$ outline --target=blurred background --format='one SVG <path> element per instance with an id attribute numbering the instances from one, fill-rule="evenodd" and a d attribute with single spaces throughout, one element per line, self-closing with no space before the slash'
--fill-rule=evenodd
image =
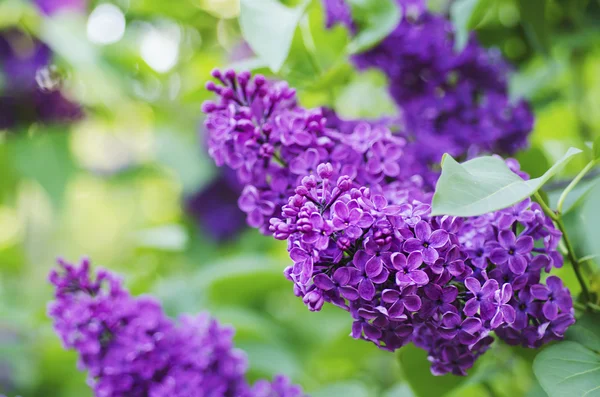
<path id="1" fill-rule="evenodd" d="M 76 370 L 76 354 L 63 350 L 45 313 L 53 291 L 45 280 L 58 255 L 72 261 L 88 255 L 94 264 L 122 274 L 133 294 L 151 294 L 160 298 L 171 316 L 208 310 L 221 321 L 237 327 L 236 344 L 248 353 L 252 379 L 284 372 L 315 397 L 440 396 L 459 383 L 452 395 L 471 396 L 544 396 L 532 375 L 531 361 L 536 353 L 496 344 L 467 379 L 431 377 L 424 353 L 408 347 L 395 355 L 348 337 L 352 318 L 328 304 L 321 313 L 310 313 L 292 293 L 292 286 L 281 274 L 289 262 L 285 245 L 245 227 L 245 221 L 235 202 L 240 189 L 233 175 L 215 169 L 204 148 L 200 104 L 211 96 L 203 89 L 212 68 L 228 66 L 268 72 L 241 38 L 238 20 L 239 0 L 35 0 L 0 0 L 0 391 L 8 395 L 81 397 L 90 395 L 83 373 Z M 515 66 L 511 93 L 531 100 L 537 116 L 529 150 L 519 155 L 523 168 L 537 177 L 571 146 L 583 148 L 600 133 L 600 3 L 596 0 L 544 0 L 544 12 L 531 15 L 515 0 L 494 0 L 475 28 L 484 45 L 498 48 Z M 387 96 L 384 76 L 374 71 L 359 73 L 348 62 L 349 35 L 343 27 L 325 30 L 321 2 L 312 0 L 293 42 L 289 57 L 277 75 L 297 87 L 303 106 L 330 106 L 346 117 L 371 117 L 396 114 L 395 106 Z M 571 162 L 562 177 L 576 173 L 584 164 L 584 158 Z M 442 14 L 450 9 L 450 1 L 436 0 L 430 6 Z M 577 294 L 570 268 L 559 273 Z M 569 206 L 572 219 L 580 217 L 575 200 Z M 299 37 L 308 32 L 314 46 Z M 588 179 L 585 189 L 596 182 Z"/>

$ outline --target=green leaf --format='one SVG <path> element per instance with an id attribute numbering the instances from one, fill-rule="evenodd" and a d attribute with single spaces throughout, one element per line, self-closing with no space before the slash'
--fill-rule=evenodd
<path id="1" fill-rule="evenodd" d="M 576 324 L 570 327 L 566 333 L 566 339 L 575 342 L 577 342 L 590 349 L 600 353 L 600 314 L 594 313 L 587 313 L 577 320 Z"/>
<path id="2" fill-rule="evenodd" d="M 358 34 L 354 38 L 348 45 L 348 51 L 353 54 L 367 50 L 375 45 L 396 28 L 401 18 L 401 11 L 395 1 L 391 0 L 350 0 L 353 17 L 359 28 Z"/>
<path id="3" fill-rule="evenodd" d="M 547 53 L 550 45 L 550 39 L 547 22 L 545 17 L 547 4 L 547 0 L 518 0 L 522 24 L 529 39 L 534 46 L 538 48 L 538 50 L 544 53 Z"/>
<path id="4" fill-rule="evenodd" d="M 595 159 L 600 159 L 600 137 L 597 137 L 593 144 L 593 154 Z"/>
<path id="5" fill-rule="evenodd" d="M 243 36 L 255 53 L 264 60 L 272 71 L 276 72 L 280 70 L 288 56 L 295 31 L 308 2 L 303 2 L 300 6 L 293 8 L 286 7 L 275 0 L 241 0 L 240 7 L 240 25 Z"/>
<path id="6" fill-rule="evenodd" d="M 491 0 L 459 0 L 452 3 L 450 11 L 451 19 L 454 25 L 456 33 L 455 42 L 455 50 L 461 52 L 468 43 L 469 31 L 474 28 L 483 20 L 490 8 Z"/>
<path id="7" fill-rule="evenodd" d="M 593 255 L 600 256 L 600 228 L 597 226 L 600 225 L 600 209 L 598 203 L 600 203 L 600 183 L 596 183 L 590 190 L 581 209 L 581 215 L 578 220 L 579 225 L 583 232 L 583 239 L 585 242 L 586 252 Z"/>
<path id="8" fill-rule="evenodd" d="M 314 397 L 368 397 L 371 395 L 368 388 L 363 384 L 359 382 L 355 381 L 350 381 L 346 382 L 341 382 L 330 385 L 310 394 Z"/>
<path id="9" fill-rule="evenodd" d="M 570 341 L 565 341 L 548 347 L 538 354 L 534 362 L 533 370 L 544 391 L 551 397 L 600 397 L 600 355 L 578 343 Z"/>
<path id="10" fill-rule="evenodd" d="M 454 389 L 458 388 L 465 380 L 465 378 L 451 375 L 437 376 L 432 375 L 430 369 L 430 364 L 427 358 L 427 353 L 411 344 L 403 347 L 398 351 L 398 358 L 407 382 L 410 386 L 416 397 L 420 397 L 443 396 L 448 394 Z"/>
<path id="11" fill-rule="evenodd" d="M 501 158 L 490 156 L 476 158 L 460 164 L 449 155 L 445 154 L 442 160 L 442 173 L 438 181 L 432 204 L 432 215 L 475 216 L 502 209 L 515 204 L 533 194 L 561 169 L 564 164 L 573 156 L 578 154 L 582 151 L 571 147 L 564 156 L 540 177 L 526 181 L 511 171 Z"/>

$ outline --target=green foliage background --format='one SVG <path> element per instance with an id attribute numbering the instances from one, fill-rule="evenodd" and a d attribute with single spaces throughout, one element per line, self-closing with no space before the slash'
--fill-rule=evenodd
<path id="1" fill-rule="evenodd" d="M 211 181 L 216 171 L 202 148 L 200 103 L 211 96 L 203 88 L 212 68 L 233 64 L 271 74 L 261 59 L 238 60 L 243 47 L 238 20 L 240 6 L 238 0 L 113 0 L 124 13 L 128 26 L 121 41 L 101 47 L 86 40 L 86 15 L 59 15 L 45 19 L 25 0 L 0 1 L 0 27 L 19 26 L 49 44 L 58 55 L 54 61 L 65 76 L 64 86 L 87 108 L 87 118 L 69 127 L 24 126 L 17 131 L 0 131 L 0 392 L 26 397 L 47 396 L 81 397 L 90 395 L 83 373 L 77 371 L 75 353 L 63 351 L 45 313 L 52 291 L 45 278 L 58 255 L 73 261 L 86 254 L 95 264 L 121 273 L 134 294 L 155 294 L 172 316 L 208 310 L 221 321 L 237 327 L 236 344 L 248 352 L 252 379 L 285 372 L 315 397 L 438 396 L 545 396 L 533 375 L 532 362 L 537 352 L 495 344 L 467 378 L 432 377 L 423 352 L 408 346 L 395 355 L 349 337 L 351 319 L 346 313 L 327 305 L 321 313 L 309 313 L 281 273 L 289 261 L 284 245 L 249 229 L 234 241 L 219 246 L 182 211 L 182 199 Z M 583 148 L 600 134 L 600 3 L 596 0 L 460 0 L 451 5 L 443 0 L 436 0 L 430 5 L 441 13 L 450 9 L 458 28 L 475 29 L 486 46 L 497 46 L 516 67 L 510 92 L 531 99 L 537 121 L 529 149 L 518 156 L 524 170 L 538 177 L 571 146 Z M 326 32 L 319 0 L 306 2 L 307 11 L 293 35 L 290 52 L 276 74 L 297 87 L 303 106 L 330 105 L 346 117 L 372 117 L 396 112 L 385 91 L 385 78 L 374 70 L 359 74 L 349 65 L 348 56 L 377 37 L 378 19 L 390 16 L 365 0 L 357 3 L 369 30 L 357 44 L 341 26 Z M 140 41 L 148 29 L 177 31 L 178 63 L 162 74 L 147 64 L 140 52 Z M 597 180 L 586 180 L 569 205 L 568 223 L 582 257 L 599 244 L 592 233 L 582 231 L 584 199 Z M 570 162 L 559 178 L 570 177 L 581 169 L 592 152 Z M 580 291 L 571 269 L 567 266 L 557 272 L 576 295 Z M 592 290 L 600 291 L 597 263 L 589 262 Z M 551 184 L 548 193 L 551 202 L 558 197 Z M 595 214 L 600 201 L 587 201 Z M 287 6 L 298 6 L 300 1 L 285 1 Z"/>

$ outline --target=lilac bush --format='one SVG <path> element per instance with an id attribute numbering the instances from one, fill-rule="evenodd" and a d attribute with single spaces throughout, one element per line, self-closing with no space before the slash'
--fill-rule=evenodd
<path id="1" fill-rule="evenodd" d="M 149 297 L 133 297 L 123 287 L 120 279 L 110 272 L 103 270 L 92 273 L 88 259 L 75 266 L 59 259 L 60 270 L 51 272 L 50 280 L 55 288 L 55 300 L 49 304 L 49 314 L 54 322 L 54 327 L 66 348 L 76 350 L 79 356 L 79 368 L 88 372 L 88 383 L 96 396 L 116 397 L 120 396 L 251 397 L 299 397 L 303 395 L 301 388 L 292 384 L 284 376 L 277 376 L 272 382 L 262 380 L 250 386 L 245 379 L 247 364 L 245 354 L 241 350 L 234 348 L 232 340 L 234 332 L 232 328 L 223 326 L 207 314 L 194 316 L 184 315 L 176 323 L 165 315 L 159 302 Z"/>
<path id="2" fill-rule="evenodd" d="M 0 72 L 3 77 L 4 85 L 0 91 L 0 130 L 13 128 L 20 125 L 27 125 L 35 122 L 44 123 L 70 122 L 81 118 L 83 114 L 81 107 L 67 99 L 61 92 L 59 88 L 54 86 L 44 87 L 40 86 L 40 80 L 50 76 L 44 76 L 45 71 L 50 73 L 51 51 L 45 44 L 15 29 L 0 31 Z"/>
<path id="3" fill-rule="evenodd" d="M 429 216 L 433 188 L 418 174 L 423 168 L 420 143 L 402 136 L 377 123 L 357 122 L 351 128 L 333 129 L 320 109 L 307 110 L 298 105 L 294 93 L 284 82 L 272 82 L 259 75 L 252 78 L 248 72 L 237 73 L 230 71 L 212 73 L 220 84 L 210 83 L 206 87 L 218 95 L 219 101 L 204 103 L 203 110 L 207 115 L 205 124 L 210 136 L 210 153 L 218 165 L 227 165 L 235 170 L 244 187 L 239 203 L 250 225 L 287 242 L 293 265 L 285 269 L 285 275 L 294 285 L 294 291 L 312 311 L 319 311 L 326 301 L 348 311 L 354 320 L 351 336 L 371 342 L 383 349 L 393 351 L 410 342 L 428 351 L 434 375 L 450 373 L 462 375 L 493 342 L 492 333 L 512 344 L 534 347 L 563 336 L 567 327 L 575 321 L 571 295 L 552 276 L 545 285 L 541 274 L 562 265 L 562 257 L 556 250 L 561 234 L 537 204 L 528 199 L 511 208 L 472 218 Z M 517 173 L 527 179 L 515 160 L 506 162 Z"/>

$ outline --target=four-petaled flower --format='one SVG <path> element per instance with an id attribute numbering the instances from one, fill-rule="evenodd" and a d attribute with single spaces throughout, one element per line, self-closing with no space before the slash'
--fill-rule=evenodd
<path id="1" fill-rule="evenodd" d="M 332 301 L 338 305 L 345 306 L 343 299 L 339 299 L 340 296 L 351 301 L 357 300 L 359 297 L 358 291 L 349 284 L 354 277 L 352 270 L 355 270 L 347 267 L 337 268 L 332 277 L 331 277 L 323 273 L 314 276 L 313 282 L 317 287 L 326 292 L 332 297 Z"/>
<path id="2" fill-rule="evenodd" d="M 512 272 L 518 275 L 523 274 L 527 267 L 528 259 L 528 255 L 532 250 L 534 246 L 534 239 L 530 236 L 521 236 L 517 239 L 514 233 L 509 230 L 501 230 L 498 236 L 499 247 L 493 250 L 490 255 L 490 260 L 497 265 L 502 265 L 508 262 L 508 266 Z"/>
<path id="3" fill-rule="evenodd" d="M 420 220 L 415 227 L 415 234 L 416 238 L 410 238 L 404 243 L 403 248 L 406 252 L 411 252 L 418 251 L 422 253 L 424 262 L 431 264 L 435 262 L 439 258 L 439 254 L 436 248 L 442 248 L 448 241 L 449 237 L 447 231 L 440 229 L 432 232 L 429 223 Z"/>
<path id="4" fill-rule="evenodd" d="M 396 277 L 396 284 L 401 287 L 412 285 L 424 285 L 428 283 L 429 279 L 427 275 L 423 270 L 419 270 L 419 268 L 423 263 L 423 258 L 421 253 L 417 251 L 410 253 L 408 257 L 401 253 L 393 253 L 391 256 L 391 261 L 393 268 L 397 270 Z"/>
<path id="5" fill-rule="evenodd" d="M 537 299 L 545 301 L 542 308 L 544 316 L 549 320 L 553 320 L 557 318 L 560 309 L 563 312 L 568 312 L 572 306 L 572 299 L 567 289 L 563 287 L 562 281 L 557 276 L 551 276 L 546 279 L 547 286 L 540 284 L 538 284 L 531 286 L 531 294 Z"/>
<path id="6" fill-rule="evenodd" d="M 347 236 L 354 239 L 360 237 L 363 232 L 362 228 L 366 228 L 372 225 L 373 221 L 373 217 L 369 214 L 362 211 L 359 207 L 356 201 L 353 200 L 347 203 L 338 200 L 333 206 L 333 216 L 332 223 L 335 230 L 339 231 L 344 230 Z"/>
<path id="7" fill-rule="evenodd" d="M 387 289 L 382 291 L 382 301 L 392 305 L 387 309 L 391 318 L 397 317 L 404 312 L 405 308 L 409 312 L 417 312 L 421 307 L 422 303 L 420 297 L 416 294 L 417 286 L 407 286 L 400 291 L 393 289 Z"/>
<path id="8" fill-rule="evenodd" d="M 439 329 L 440 334 L 446 339 L 451 339 L 458 337 L 459 342 L 462 344 L 469 345 L 475 343 L 478 338 L 477 333 L 482 327 L 482 323 L 480 319 L 475 317 L 468 317 L 463 321 L 460 315 L 453 312 L 446 312 L 442 318 L 442 325 Z"/>
<path id="9" fill-rule="evenodd" d="M 493 279 L 488 279 L 482 287 L 480 283 L 476 278 L 470 277 L 465 280 L 465 285 L 468 290 L 474 296 L 466 302 L 463 310 L 465 314 L 470 317 L 475 315 L 481 307 L 481 312 L 482 318 L 488 319 L 492 317 L 490 315 L 493 308 L 490 304 L 494 297 L 494 293 L 498 290 L 498 282 Z"/>
<path id="10" fill-rule="evenodd" d="M 512 288 L 510 284 L 506 283 L 500 289 L 495 292 L 494 296 L 495 313 L 492 318 L 490 324 L 492 328 L 497 328 L 503 323 L 512 324 L 516 318 L 516 314 L 514 308 L 507 303 L 513 298 L 513 292 Z"/>

